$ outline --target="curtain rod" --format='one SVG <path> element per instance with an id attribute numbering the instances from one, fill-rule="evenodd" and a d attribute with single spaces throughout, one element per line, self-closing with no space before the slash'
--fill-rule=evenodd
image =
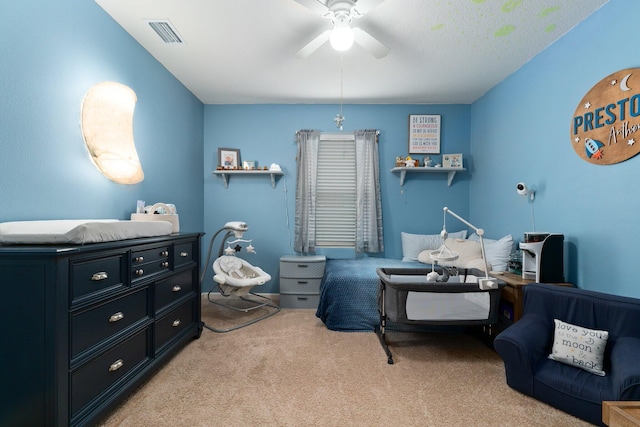
<path id="1" fill-rule="evenodd" d="M 366 131 L 372 132 L 376 132 L 377 137 L 378 136 L 380 135 L 380 131 L 379 130 L 371 129 L 366 129 L 362 130 L 358 130 L 351 132 L 341 132 L 346 134 L 350 133 L 354 133 L 358 131 L 359 131 L 368 132 Z M 325 132 L 323 132 L 311 129 L 301 129 L 295 132 L 297 136 L 300 132 L 311 132 L 315 131 L 323 133 Z M 332 133 L 341 133 L 339 132 L 329 132 Z"/>

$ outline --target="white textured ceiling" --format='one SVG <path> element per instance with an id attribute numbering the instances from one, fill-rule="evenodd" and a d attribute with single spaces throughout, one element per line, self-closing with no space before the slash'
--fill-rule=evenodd
<path id="1" fill-rule="evenodd" d="M 378 60 L 356 44 L 342 55 L 327 44 L 305 59 L 296 58 L 295 53 L 332 24 L 294 0 L 95 0 L 102 8 L 205 104 L 302 103 L 339 103 L 341 55 L 343 66 L 345 104 L 366 103 L 472 103 L 607 2 L 600 0 L 385 0 L 354 23 L 388 46 L 391 53 Z M 186 44 L 165 44 L 147 24 L 148 19 L 169 19 Z"/>

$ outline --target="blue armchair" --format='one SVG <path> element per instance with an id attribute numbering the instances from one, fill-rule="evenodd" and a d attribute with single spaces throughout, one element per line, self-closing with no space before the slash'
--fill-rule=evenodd
<path id="1" fill-rule="evenodd" d="M 514 389 L 582 419 L 601 426 L 601 401 L 640 400 L 640 364 L 638 360 L 640 353 L 640 300 L 579 289 L 540 284 L 529 284 L 524 289 L 523 317 L 497 336 L 494 341 L 494 348 L 504 361 L 507 384 Z M 606 330 L 609 334 L 604 354 L 604 376 L 595 375 L 582 369 L 549 359 L 554 339 L 554 319 L 591 329 Z"/>

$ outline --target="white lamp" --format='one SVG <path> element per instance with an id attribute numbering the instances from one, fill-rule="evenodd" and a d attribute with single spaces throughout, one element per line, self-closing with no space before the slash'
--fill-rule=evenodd
<path id="1" fill-rule="evenodd" d="M 346 51 L 352 47 L 354 40 L 353 30 L 350 27 L 351 18 L 348 13 L 340 12 L 339 11 L 333 21 L 334 27 L 330 35 L 330 43 L 333 48 L 338 51 Z"/>
<path id="2" fill-rule="evenodd" d="M 452 211 L 447 207 L 443 207 L 444 215 L 443 229 L 441 233 L 443 244 L 441 248 L 430 253 L 430 257 L 435 261 L 450 261 L 458 259 L 458 253 L 447 248 L 445 242 L 448 236 L 446 229 L 446 214 L 448 213 L 453 216 L 466 225 L 474 230 L 479 237 L 481 248 L 481 252 L 485 273 L 485 277 L 478 280 L 479 287 L 484 290 L 498 288 L 497 279 L 489 277 L 488 269 L 483 238 L 484 230 L 476 227 Z"/>
<path id="3" fill-rule="evenodd" d="M 145 178 L 135 146 L 133 136 L 133 115 L 137 96 L 131 88 L 116 82 L 102 82 L 92 87 L 86 94 L 82 104 L 81 123 L 83 137 L 92 160 L 98 169 L 108 178 L 115 182 L 123 184 L 135 184 L 140 182 Z"/>

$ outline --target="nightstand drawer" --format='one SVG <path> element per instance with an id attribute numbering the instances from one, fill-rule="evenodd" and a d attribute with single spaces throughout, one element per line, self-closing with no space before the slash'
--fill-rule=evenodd
<path id="1" fill-rule="evenodd" d="M 148 287 L 139 291 L 114 300 L 105 304 L 72 314 L 71 319 L 71 354 L 72 358 L 89 348 L 137 323 L 150 318 L 150 310 L 148 302 Z"/>
<path id="2" fill-rule="evenodd" d="M 320 285 L 322 279 L 318 278 L 317 279 L 295 278 L 280 278 L 280 293 L 310 294 L 318 294 Z"/>
<path id="3" fill-rule="evenodd" d="M 284 256 L 280 258 L 280 278 L 323 278 L 324 273 L 326 258 L 323 256 Z"/>
<path id="4" fill-rule="evenodd" d="M 71 384 L 71 412 L 72 416 L 113 384 L 137 368 L 142 368 L 151 357 L 150 338 L 150 329 L 146 328 L 107 352 L 100 356 L 90 363 L 71 374 L 70 380 Z"/>
<path id="5" fill-rule="evenodd" d="M 319 299 L 319 295 L 305 294 L 280 294 L 280 306 L 283 308 L 306 309 L 315 309 L 318 307 Z"/>

